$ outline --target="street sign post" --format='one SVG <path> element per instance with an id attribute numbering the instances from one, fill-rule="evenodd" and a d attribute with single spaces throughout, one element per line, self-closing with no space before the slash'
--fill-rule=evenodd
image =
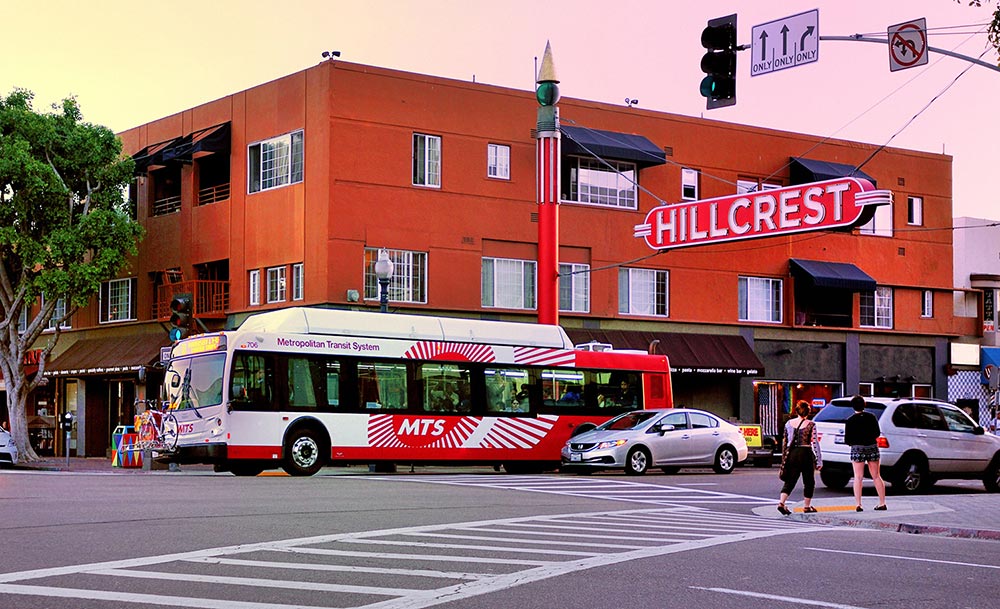
<path id="1" fill-rule="evenodd" d="M 926 19 L 922 18 L 890 26 L 887 30 L 887 36 L 889 45 L 890 67 L 891 72 L 928 64 Z"/>
<path id="2" fill-rule="evenodd" d="M 818 61 L 819 36 L 818 21 L 818 9 L 809 11 L 752 27 L 752 42 L 751 77 Z"/>

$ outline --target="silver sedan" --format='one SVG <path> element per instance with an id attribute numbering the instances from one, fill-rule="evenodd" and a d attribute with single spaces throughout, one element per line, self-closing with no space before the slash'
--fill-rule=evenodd
<path id="1" fill-rule="evenodd" d="M 666 473 L 675 473 L 680 467 L 713 467 L 715 472 L 725 474 L 732 472 L 736 465 L 747 458 L 748 448 L 740 428 L 708 412 L 695 409 L 672 408 L 633 411 L 620 415 L 593 429 L 572 437 L 561 450 L 562 469 L 569 471 L 583 471 L 601 469 L 623 469 L 627 474 L 642 475 L 652 467 L 658 467 Z"/>

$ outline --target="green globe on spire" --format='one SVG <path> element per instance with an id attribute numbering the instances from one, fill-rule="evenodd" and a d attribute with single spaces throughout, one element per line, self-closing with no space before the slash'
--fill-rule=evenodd
<path id="1" fill-rule="evenodd" d="M 547 81 L 538 83 L 536 91 L 536 98 L 540 105 L 545 106 L 551 106 L 556 104 L 560 97 L 559 88 L 556 82 Z"/>

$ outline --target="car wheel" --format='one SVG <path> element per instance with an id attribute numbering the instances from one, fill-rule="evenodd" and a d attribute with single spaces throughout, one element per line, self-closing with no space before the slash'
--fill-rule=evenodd
<path id="1" fill-rule="evenodd" d="M 996 456 L 987 468 L 983 478 L 984 485 L 987 491 L 993 493 L 1000 492 L 1000 456 Z"/>
<path id="2" fill-rule="evenodd" d="M 737 456 L 734 449 L 729 446 L 723 446 L 717 452 L 713 468 L 716 474 L 728 474 L 732 473 L 736 466 L 737 462 Z"/>
<path id="3" fill-rule="evenodd" d="M 680 468 L 678 467 L 669 466 L 667 467 L 660 467 L 662 473 L 669 475 L 673 475 L 678 473 Z"/>
<path id="4" fill-rule="evenodd" d="M 752 460 L 752 465 L 755 467 L 764 468 L 768 468 L 772 467 L 773 463 L 773 459 L 772 455 L 767 457 L 757 457 Z"/>
<path id="5" fill-rule="evenodd" d="M 820 477 L 825 487 L 836 490 L 842 489 L 846 487 L 851 477 L 850 475 L 840 472 L 830 471 L 825 468 L 820 470 Z"/>
<path id="6" fill-rule="evenodd" d="M 651 458 L 650 455 L 646 449 L 641 447 L 630 450 L 626 458 L 625 469 L 625 473 L 629 475 L 644 475 L 648 470 Z"/>
<path id="7" fill-rule="evenodd" d="M 309 428 L 300 428 L 290 433 L 286 439 L 285 452 L 285 458 L 282 465 L 282 469 L 292 476 L 311 476 L 318 472 L 324 464 L 324 459 L 322 455 L 322 444 L 316 431 Z"/>
<path id="8" fill-rule="evenodd" d="M 903 461 L 898 468 L 898 473 L 893 482 L 893 487 L 906 494 L 912 494 L 924 490 L 933 483 L 929 474 L 926 463 L 923 459 L 915 456 L 904 457 Z"/>

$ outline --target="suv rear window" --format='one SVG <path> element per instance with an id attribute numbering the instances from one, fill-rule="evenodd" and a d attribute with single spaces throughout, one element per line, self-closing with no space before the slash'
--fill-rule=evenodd
<path id="1" fill-rule="evenodd" d="M 844 423 L 854 412 L 849 400 L 834 400 L 824 407 L 814 416 L 813 420 L 817 422 L 838 423 Z M 874 402 L 866 402 L 866 411 L 871 413 L 880 419 L 885 410 L 885 404 Z"/>

